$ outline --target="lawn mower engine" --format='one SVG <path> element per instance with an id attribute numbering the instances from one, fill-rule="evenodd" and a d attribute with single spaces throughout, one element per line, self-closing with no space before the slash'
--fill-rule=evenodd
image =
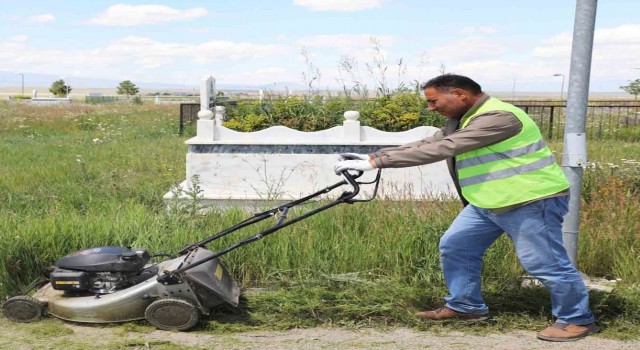
<path id="1" fill-rule="evenodd" d="M 150 257 L 145 249 L 132 249 L 123 247 L 103 246 L 79 251 L 63 257 L 56 262 L 53 270 L 50 274 L 50 281 L 53 289 L 59 290 L 71 293 L 86 292 L 97 294 L 108 294 L 132 286 L 153 276 L 158 271 L 150 271 L 150 269 L 144 269 L 145 264 L 149 261 Z"/>

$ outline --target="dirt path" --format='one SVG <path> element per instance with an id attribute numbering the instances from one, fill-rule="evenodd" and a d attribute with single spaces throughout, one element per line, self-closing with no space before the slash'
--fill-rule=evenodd
<path id="1" fill-rule="evenodd" d="M 0 317 L 0 349 L 22 350 L 49 349 L 73 350 L 78 349 L 125 349 L 130 350 L 145 349 L 168 350 L 201 349 L 299 349 L 303 350 L 316 349 L 465 349 L 544 349 L 599 350 L 640 349 L 640 340 L 626 341 L 606 339 L 599 336 L 592 336 L 577 342 L 565 343 L 550 343 L 537 340 L 534 332 L 519 331 L 502 334 L 489 334 L 485 336 L 467 335 L 455 331 L 439 334 L 402 328 L 388 330 L 368 329 L 355 330 L 340 328 L 327 328 L 297 329 L 281 332 L 265 331 L 236 333 L 217 335 L 194 332 L 171 332 L 152 330 L 148 327 L 107 327 L 70 324 L 51 319 L 32 324 L 15 324 Z"/>
<path id="2" fill-rule="evenodd" d="M 283 332 L 267 332 L 229 335 L 224 337 L 227 343 L 223 348 L 228 349 L 382 349 L 398 350 L 405 349 L 495 349 L 499 350 L 530 349 L 583 349 L 596 350 L 640 349 L 640 342 L 623 342 L 593 337 L 572 343 L 554 344 L 537 340 L 533 332 L 520 332 L 505 334 L 496 334 L 484 336 L 472 336 L 454 332 L 445 335 L 441 335 L 404 329 L 399 329 L 384 331 L 370 329 L 362 330 L 356 330 L 316 328 L 314 329 L 300 329 Z M 161 334 L 154 332 L 148 335 L 148 339 L 166 339 L 167 335 L 172 342 L 186 344 L 190 340 L 190 345 L 213 349 L 218 337 L 197 336 L 185 338 L 183 334 Z"/>

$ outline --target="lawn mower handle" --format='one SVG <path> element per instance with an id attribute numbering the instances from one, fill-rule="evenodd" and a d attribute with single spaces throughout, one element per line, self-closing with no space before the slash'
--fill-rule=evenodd
<path id="1" fill-rule="evenodd" d="M 275 225 L 253 236 L 247 238 L 225 249 L 219 251 L 205 259 L 194 262 L 186 266 L 180 265 L 176 270 L 169 272 L 158 278 L 158 282 L 172 284 L 180 282 L 179 274 L 184 271 L 221 256 L 240 247 L 258 240 L 278 230 L 337 205 L 344 203 L 351 204 L 357 202 L 364 202 L 373 200 L 376 196 L 381 174 L 381 170 L 379 170 L 374 180 L 369 182 L 358 182 L 357 179 L 363 175 L 363 171 L 357 171 L 354 175 L 345 170 L 341 172 L 344 180 L 304 197 L 258 214 L 197 243 L 189 245 L 181 250 L 178 254 L 182 255 L 196 250 L 215 240 L 227 235 L 235 231 L 279 214 L 278 218 Z M 335 200 L 291 219 L 287 220 L 287 215 L 290 209 L 305 203 L 314 198 L 330 192 L 339 187 L 347 184 L 352 186 L 352 191 L 345 191 Z M 371 184 L 375 182 L 375 187 L 371 198 L 365 199 L 353 199 L 360 193 L 360 184 Z"/>

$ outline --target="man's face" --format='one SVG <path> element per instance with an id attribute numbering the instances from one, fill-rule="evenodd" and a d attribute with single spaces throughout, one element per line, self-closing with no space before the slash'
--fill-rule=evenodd
<path id="1" fill-rule="evenodd" d="M 468 97 L 465 90 L 454 88 L 449 91 L 436 89 L 431 87 L 424 90 L 425 96 L 428 103 L 428 107 L 429 111 L 435 111 L 451 119 L 461 119 L 464 114 L 468 111 L 470 107 L 468 104 Z"/>

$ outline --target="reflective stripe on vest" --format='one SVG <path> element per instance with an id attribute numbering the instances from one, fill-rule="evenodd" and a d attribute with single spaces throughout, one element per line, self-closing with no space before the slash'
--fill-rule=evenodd
<path id="1" fill-rule="evenodd" d="M 468 186 L 477 184 L 488 181 L 506 178 L 544 168 L 555 163 L 555 160 L 553 156 L 547 157 L 528 164 L 503 170 L 487 173 L 466 178 L 460 181 L 460 186 Z"/>
<path id="2" fill-rule="evenodd" d="M 473 205 L 483 208 L 499 208 L 521 203 L 556 193 L 567 189 L 569 184 L 550 150 L 546 145 L 535 122 L 522 110 L 512 105 L 503 102 L 494 98 L 490 98 L 473 114 L 463 121 L 461 128 L 465 128 L 474 117 L 492 111 L 504 111 L 511 112 L 522 124 L 522 130 L 516 135 L 495 144 L 460 154 L 455 157 L 459 183 L 461 187 L 463 196 Z"/>
<path id="3" fill-rule="evenodd" d="M 463 159 L 457 162 L 456 165 L 457 169 L 462 169 L 467 167 L 481 164 L 499 160 L 506 158 L 513 158 L 522 155 L 535 152 L 540 150 L 546 147 L 544 140 L 540 140 L 532 144 L 519 148 L 504 152 L 488 154 L 471 158 Z"/>

